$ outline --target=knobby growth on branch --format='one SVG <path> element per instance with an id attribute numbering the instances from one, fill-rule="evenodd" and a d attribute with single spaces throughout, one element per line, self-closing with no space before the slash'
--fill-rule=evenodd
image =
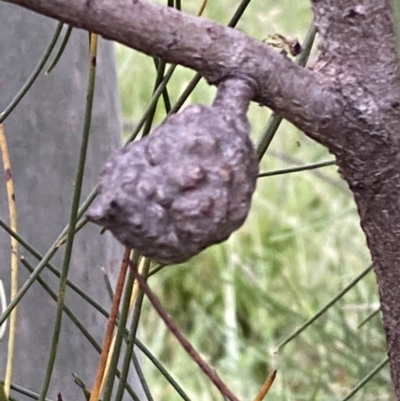
<path id="1" fill-rule="evenodd" d="M 314 14 L 314 21 L 320 36 L 318 60 L 309 68 L 302 68 L 261 42 L 233 29 L 169 8 L 139 0 L 92 1 L 68 0 L 6 0 L 119 42 L 169 63 L 180 64 L 198 71 L 209 83 L 217 85 L 229 76 L 245 77 L 255 83 L 253 100 L 268 107 L 294 124 L 308 135 L 327 147 L 335 155 L 340 172 L 353 192 L 376 272 L 387 339 L 393 379 L 398 399 L 400 399 L 400 338 L 398 331 L 400 320 L 400 296 L 398 290 L 400 279 L 400 207 L 399 154 L 400 92 L 393 12 L 389 0 L 315 0 L 311 2 Z"/>

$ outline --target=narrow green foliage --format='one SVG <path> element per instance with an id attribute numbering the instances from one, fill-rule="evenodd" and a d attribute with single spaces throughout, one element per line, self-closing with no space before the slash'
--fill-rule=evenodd
<path id="1" fill-rule="evenodd" d="M 73 28 L 72 26 L 68 26 L 59 49 L 53 61 L 48 68 L 46 72 L 46 74 L 48 74 L 54 69 L 61 57 L 68 43 L 70 36 L 72 32 Z"/>
<path id="2" fill-rule="evenodd" d="M 18 240 L 21 245 L 25 247 L 36 257 L 40 260 L 40 262 L 30 276 L 21 287 L 16 296 L 8 305 L 0 317 L 0 326 L 6 320 L 11 312 L 20 301 L 43 270 L 48 264 L 49 262 L 59 249 L 60 243 L 70 230 L 70 225 L 68 224 L 59 235 L 56 240 L 43 257 L 37 257 L 38 253 L 25 241 L 15 233 L 0 219 L 0 226 L 1 226 Z M 96 191 L 93 190 L 78 210 L 77 217 L 77 222 L 82 216 L 96 196 Z"/>
<path id="3" fill-rule="evenodd" d="M 354 279 L 337 294 L 325 305 L 316 313 L 297 329 L 289 336 L 278 345 L 277 351 L 279 351 L 308 327 L 324 314 L 324 313 L 350 290 L 367 274 L 372 270 L 372 265 L 367 268 L 359 275 Z"/>
<path id="4" fill-rule="evenodd" d="M 168 70 L 163 79 L 157 87 L 157 88 L 154 92 L 152 97 L 142 117 L 137 124 L 136 128 L 128 138 L 126 142 L 130 142 L 134 140 L 137 136 L 144 125 L 145 125 L 149 115 L 153 114 L 153 110 L 157 103 L 160 96 L 163 92 L 176 67 L 174 64 Z"/>
<path id="5" fill-rule="evenodd" d="M 115 378 L 117 375 L 117 369 L 118 361 L 120 357 L 122 348 L 123 340 L 125 336 L 125 328 L 128 318 L 131 298 L 134 282 L 134 277 L 133 273 L 129 270 L 128 276 L 124 291 L 124 294 L 121 307 L 119 323 L 117 333 L 115 339 L 114 348 L 109 367 L 109 369 L 104 392 L 103 401 L 110 401 L 112 396 Z M 137 253 L 134 253 L 133 259 L 133 263 L 137 263 L 138 259 Z M 136 401 L 140 400 L 136 394 L 132 397 Z"/>
<path id="6" fill-rule="evenodd" d="M 285 169 L 266 172 L 262 172 L 259 174 L 259 178 L 279 175 L 292 173 L 297 172 L 305 171 L 328 166 L 334 165 L 337 163 L 334 161 L 324 161 L 326 162 L 321 162 L 307 165 L 303 166 Z"/>
<path id="7" fill-rule="evenodd" d="M 347 401 L 349 400 L 362 388 L 382 369 L 387 365 L 389 361 L 389 357 L 387 357 L 379 364 L 366 376 L 358 383 L 348 395 L 341 400 L 342 401 Z"/>
<path id="8" fill-rule="evenodd" d="M 63 23 L 59 22 L 57 25 L 56 29 L 52 38 L 42 57 L 32 73 L 28 79 L 14 98 L 11 102 L 6 108 L 0 115 L 0 124 L 4 122 L 5 120 L 23 98 L 37 78 L 51 54 L 52 51 L 57 42 L 59 36 L 63 27 Z"/>
<path id="9" fill-rule="evenodd" d="M 269 147 L 283 119 L 279 116 L 273 113 L 270 117 L 266 125 L 264 130 L 261 135 L 256 146 L 256 149 L 259 156 L 259 160 L 261 160 Z M 316 29 L 312 23 L 309 28 L 306 37 L 302 46 L 302 51 L 298 57 L 296 58 L 296 62 L 298 65 L 305 66 L 307 62 L 315 39 L 316 33 Z"/>
<path id="10" fill-rule="evenodd" d="M 74 192 L 70 215 L 69 228 L 63 265 L 61 273 L 58 295 L 57 309 L 52 341 L 46 372 L 39 399 L 40 401 L 44 401 L 50 384 L 55 361 L 57 353 L 59 339 L 61 331 L 64 303 L 67 285 L 67 281 L 75 235 L 75 227 L 78 220 L 79 205 L 83 181 L 89 138 L 94 94 L 96 70 L 96 64 L 94 61 L 97 55 L 97 38 L 93 34 L 90 49 L 89 72 L 89 78 L 87 90 L 85 113 L 80 152 L 76 176 Z"/>
<path id="11" fill-rule="evenodd" d="M 131 360 L 133 356 L 134 352 L 134 348 L 137 330 L 141 313 L 144 296 L 143 290 L 140 287 L 136 299 L 128 337 L 127 344 L 122 364 L 121 376 L 116 394 L 115 401 L 121 401 L 123 397 L 124 393 L 125 386 L 127 381 Z M 144 265 L 142 273 L 143 277 L 147 277 L 150 267 L 150 260 L 146 258 L 144 261 Z M 146 389 L 147 385 L 143 378 L 143 385 Z"/>

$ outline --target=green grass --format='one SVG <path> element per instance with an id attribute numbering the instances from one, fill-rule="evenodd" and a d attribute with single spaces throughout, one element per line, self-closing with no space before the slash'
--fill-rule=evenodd
<path id="1" fill-rule="evenodd" d="M 222 245 L 212 247 L 185 264 L 164 269 L 149 281 L 160 297 L 166 309 L 200 352 L 215 368 L 234 392 L 243 400 L 251 400 L 269 373 L 278 368 L 278 375 L 267 400 L 340 400 L 385 357 L 386 347 L 379 314 L 362 327 L 357 326 L 378 307 L 378 297 L 374 274 L 370 273 L 314 323 L 276 354 L 276 348 L 285 338 L 312 316 L 371 263 L 352 196 L 334 165 L 317 170 L 259 179 L 250 214 L 244 226 Z M 146 302 L 140 330 L 141 338 L 169 369 L 193 400 L 222 400 L 220 396 L 181 348 Z M 308 1 L 258 2 L 254 0 L 249 6 L 237 28 L 260 40 L 275 32 L 303 39 L 312 17 Z M 152 59 L 117 45 L 118 66 L 123 117 L 129 129 L 140 118 L 151 96 L 156 73 Z M 261 163 L 261 170 L 266 171 L 332 159 L 326 149 L 311 140 L 288 123 L 283 123 Z M 393 400 L 389 370 L 387 365 L 352 400 Z M 181 399 L 144 358 L 143 366 L 155 399 L 172 401 Z M 216 0 L 210 1 L 203 16 L 227 24 L 239 1 Z M 195 73 L 179 66 L 167 87 L 173 104 Z M 268 110 L 252 104 L 249 115 L 252 125 L 251 139 L 257 140 L 270 114 Z M 215 90 L 202 81 L 186 103 L 211 104 Z M 165 117 L 165 108 L 160 100 L 153 124 L 159 124 Z M 195 13 L 201 2 L 182 2 L 184 10 Z"/>

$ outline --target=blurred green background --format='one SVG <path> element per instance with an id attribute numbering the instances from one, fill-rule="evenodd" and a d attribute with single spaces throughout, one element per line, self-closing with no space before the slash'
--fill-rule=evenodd
<path id="1" fill-rule="evenodd" d="M 350 192 L 334 166 L 319 169 L 259 179 L 250 214 L 245 225 L 224 244 L 211 247 L 185 264 L 164 269 L 150 279 L 151 286 L 161 298 L 165 308 L 201 354 L 215 369 L 235 394 L 242 400 L 252 400 L 268 374 L 278 368 L 278 376 L 266 400 L 341 400 L 386 357 L 386 346 L 379 312 L 362 324 L 379 306 L 374 274 L 370 272 L 314 323 L 277 352 L 278 345 L 333 298 L 370 265 L 370 256 L 359 223 L 357 211 Z M 141 339 L 161 360 L 193 400 L 219 400 L 223 399 L 182 349 L 146 302 L 140 331 Z M 274 33 L 297 38 L 302 42 L 313 18 L 309 2 L 304 0 L 259 1 L 252 0 L 236 28 L 261 41 Z M 117 49 L 118 69 L 125 134 L 129 135 L 142 115 L 151 97 L 156 76 L 153 59 L 119 45 Z M 288 123 L 283 122 L 261 163 L 260 171 L 269 171 L 334 159 L 325 149 Z M 356 400 L 394 400 L 388 364 L 351 399 Z M 144 357 L 142 363 L 155 399 L 172 401 L 181 399 L 149 362 Z M 209 0 L 203 16 L 226 25 L 241 2 L 230 0 Z M 195 73 L 179 66 L 167 86 L 173 106 Z M 260 136 L 270 114 L 269 110 L 253 103 L 249 113 L 254 143 Z M 197 103 L 210 104 L 216 91 L 202 80 L 185 104 Z M 182 0 L 182 9 L 194 15 L 202 1 Z M 155 124 L 160 124 L 167 114 L 161 98 L 155 116 Z"/>

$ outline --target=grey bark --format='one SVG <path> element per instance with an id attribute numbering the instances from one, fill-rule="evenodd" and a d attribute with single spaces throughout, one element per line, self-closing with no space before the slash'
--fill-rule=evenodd
<path id="1" fill-rule="evenodd" d="M 333 94 L 325 87 L 323 76 L 294 64 L 287 58 L 260 41 L 249 37 L 237 30 L 219 25 L 211 21 L 180 12 L 175 9 L 139 0 L 126 0 L 106 1 L 56 0 L 49 2 L 45 0 L 6 0 L 79 27 L 98 33 L 106 38 L 114 40 L 153 56 L 157 56 L 168 62 L 184 65 L 199 72 L 211 83 L 215 84 L 228 76 L 237 75 L 252 79 L 257 86 L 254 100 L 275 110 L 295 123 L 304 130 L 326 126 L 325 120 L 330 117 L 331 111 L 335 104 Z M 303 107 L 305 96 L 308 107 Z"/>
<path id="2" fill-rule="evenodd" d="M 319 31 L 322 37 L 319 60 L 315 68 L 330 81 L 331 91 L 335 92 L 338 106 L 342 111 L 340 118 L 336 118 L 330 123 L 329 130 L 319 138 L 336 156 L 339 169 L 354 194 L 362 225 L 373 260 L 380 296 L 381 308 L 388 346 L 392 377 L 395 386 L 396 396 L 400 399 L 400 249 L 398 245 L 400 238 L 400 211 L 399 207 L 400 191 L 400 140 L 398 128 L 400 124 L 400 94 L 399 61 L 396 49 L 393 15 L 389 1 L 314 1 L 313 6 Z"/>
<path id="3" fill-rule="evenodd" d="M 386 331 L 392 375 L 397 397 L 400 401 L 400 249 L 400 157 L 400 143 L 398 131 L 400 124 L 400 97 L 399 66 L 396 50 L 390 0 L 313 0 L 312 5 L 321 39 L 319 59 L 312 69 L 302 69 L 261 43 L 229 28 L 224 28 L 211 22 L 139 0 L 89 0 L 85 2 L 78 0 L 7 0 L 82 28 L 88 29 L 154 56 L 159 56 L 167 61 L 182 64 L 198 71 L 212 83 L 217 83 L 223 78 L 230 75 L 244 76 L 254 80 L 257 90 L 253 100 L 270 107 L 328 148 L 336 156 L 339 169 L 353 193 L 373 260 L 379 288 L 384 325 Z M 146 30 L 149 25 L 155 29 Z"/>
<path id="4" fill-rule="evenodd" d="M 5 122 L 5 129 L 9 141 L 19 221 L 19 233 L 43 255 L 67 223 L 73 191 L 84 114 L 88 67 L 88 33 L 75 31 L 60 62 L 52 73 L 40 76 L 26 96 Z M 1 57 L 0 80 L 0 110 L 5 108 L 28 77 L 42 55 L 55 29 L 55 21 L 0 2 L 0 53 Z M 40 392 L 51 343 L 56 305 L 37 282 L 31 288 L 21 302 L 18 312 L 18 325 L 13 382 L 35 392 Z M 119 145 L 121 132 L 116 76 L 111 42 L 101 41 L 98 60 L 98 72 L 91 137 L 84 183 L 83 197 L 87 195 L 96 183 L 100 167 L 112 148 Z M 101 271 L 102 266 L 113 278 L 117 275 L 123 250 L 109 234 L 99 237 L 96 227 L 85 227 L 76 238 L 69 278 L 108 310 L 110 304 Z M 82 391 L 73 381 L 72 373 L 76 373 L 91 388 L 99 355 L 68 318 L 64 316 L 64 321 L 57 360 L 48 396 L 54 400 L 60 392 L 64 400 L 84 399 Z M 66 302 L 101 345 L 107 320 L 75 294 L 68 289 Z M 0 231 L 1 277 L 9 289 L 10 238 L 4 231 Z M 7 343 L 7 337 L 0 344 L 0 376 L 4 377 Z M 0 200 L 1 219 L 8 220 L 7 201 L 3 181 Z M 58 280 L 50 273 L 45 271 L 42 275 L 57 292 Z M 35 266 L 38 262 L 21 248 L 21 253 Z M 62 260 L 62 250 L 52 261 L 59 268 Z M 29 275 L 21 264 L 21 284 Z"/>

